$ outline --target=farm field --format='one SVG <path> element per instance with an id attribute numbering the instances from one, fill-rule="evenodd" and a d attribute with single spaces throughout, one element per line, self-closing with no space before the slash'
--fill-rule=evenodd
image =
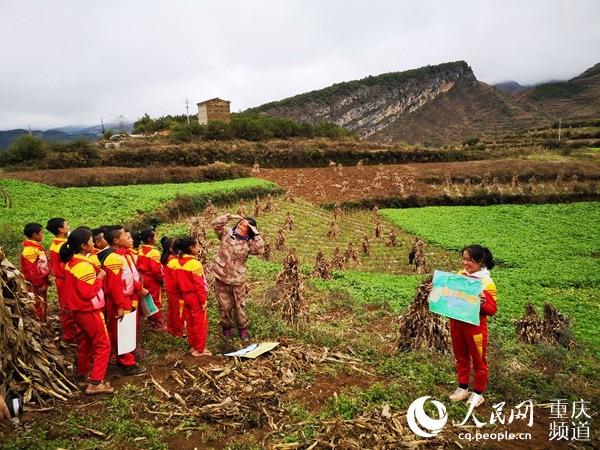
<path id="1" fill-rule="evenodd" d="M 80 225 L 95 226 L 110 223 L 129 222 L 139 215 L 156 210 L 166 202 L 174 199 L 177 195 L 218 197 L 230 193 L 250 196 L 257 193 L 275 192 L 279 189 L 272 183 L 260 179 L 244 178 L 215 182 L 149 185 L 72 188 L 61 189 L 38 183 L 6 179 L 0 179 L 0 187 L 9 195 L 11 208 L 0 208 L 0 228 L 4 245 L 8 245 L 9 255 L 16 247 L 16 243 L 22 241 L 22 228 L 25 223 L 34 222 L 45 224 L 48 218 L 60 215 L 68 220 L 72 228 Z M 50 236 L 46 235 L 46 243 L 51 241 Z"/>
<path id="2" fill-rule="evenodd" d="M 479 417 L 489 417 L 492 405 L 504 400 L 511 406 L 527 398 L 544 405 L 554 398 L 600 402 L 598 308 L 599 202 L 552 205 L 424 208 L 381 211 L 381 238 L 375 238 L 374 212 L 366 210 L 343 210 L 337 222 L 338 237 L 327 236 L 336 213 L 300 198 L 273 197 L 273 210 L 256 214 L 259 228 L 272 247 L 270 260 L 250 258 L 248 311 L 255 340 L 282 342 L 277 350 L 256 360 L 237 363 L 218 355 L 200 360 L 188 356 L 185 341 L 142 329 L 142 339 L 150 354 L 143 362 L 149 373 L 120 379 L 111 369 L 108 376 L 118 391 L 111 397 L 92 399 L 79 394 L 65 402 L 51 403 L 50 409 L 33 404 L 17 430 L 0 423 L 0 448 L 190 448 L 258 449 L 281 445 L 277 448 L 324 448 L 327 442 L 342 448 L 372 448 L 374 437 L 415 447 L 421 444 L 407 426 L 405 410 L 415 398 L 428 394 L 443 401 L 455 385 L 453 357 L 432 352 L 398 353 L 398 319 L 411 303 L 417 286 L 428 275 L 416 275 L 407 258 L 416 235 L 426 240 L 427 269 L 459 270 L 461 247 L 474 241 L 489 245 L 501 263 L 492 273 L 498 286 L 499 312 L 490 322 L 490 387 Z M 276 186 L 259 180 L 237 180 L 230 182 L 128 187 L 138 198 L 106 218 L 95 217 L 93 211 L 66 204 L 72 226 L 89 221 L 92 225 L 117 220 L 130 221 L 142 211 L 152 210 L 185 188 L 185 194 L 212 193 L 242 185 L 255 191 L 244 200 L 217 206 L 218 212 L 236 212 L 242 207 L 251 215 L 260 191 L 259 205 L 265 205 L 265 193 Z M 548 300 L 574 321 L 575 349 L 523 345 L 516 341 L 512 321 L 521 316 L 527 300 L 539 307 Z M 275 282 L 288 247 L 296 249 L 304 282 L 303 295 L 308 304 L 308 319 L 299 325 L 288 325 L 271 304 Z M 64 209 L 34 211 L 43 202 L 67 191 L 30 183 L 1 180 L 0 186 L 18 192 L 17 186 L 36 201 L 16 204 L 20 196 L 11 196 L 21 221 Z M 319 249 L 330 259 L 336 246 L 343 252 L 352 241 L 359 260 L 333 272 L 333 279 L 323 280 L 311 275 Z M 541 406 L 536 408 L 530 448 L 552 448 L 548 440 L 549 411 Z M 212 293 L 209 299 L 210 328 L 208 348 L 217 353 L 225 350 L 217 328 L 218 314 Z M 186 234 L 190 221 L 183 217 L 159 225 L 159 235 Z M 451 427 L 427 443 L 454 448 L 459 429 Z M 117 199 L 124 192 L 119 188 L 84 188 L 80 191 L 89 202 L 109 192 Z M 210 260 L 218 241 L 199 210 L 199 222 L 206 232 Z M 467 408 L 446 402 L 451 420 L 462 420 Z M 284 227 L 288 216 L 294 225 L 282 231 L 286 249 L 275 249 L 278 231 Z M 360 243 L 368 235 L 371 255 L 364 253 Z M 16 229 L 16 221 L 0 216 L 4 226 Z M 487 426 L 485 430 L 516 430 L 514 426 Z M 385 244 L 391 231 L 396 234 L 396 247 Z M 389 409 L 392 420 L 382 420 L 381 411 Z M 158 390 L 157 382 L 170 396 Z M 592 428 L 596 440 L 599 429 Z"/>
<path id="3" fill-rule="evenodd" d="M 550 154 L 535 153 L 541 160 L 513 159 L 388 165 L 334 166 L 323 168 L 283 169 L 260 169 L 254 175 L 272 181 L 295 194 L 319 204 L 346 203 L 359 202 L 365 199 L 404 198 L 415 196 L 434 198 L 441 196 L 462 197 L 484 193 L 500 195 L 504 194 L 537 196 L 535 195 L 581 192 L 584 185 L 587 191 L 599 194 L 600 164 L 597 160 L 583 161 L 564 158 L 553 161 Z"/>

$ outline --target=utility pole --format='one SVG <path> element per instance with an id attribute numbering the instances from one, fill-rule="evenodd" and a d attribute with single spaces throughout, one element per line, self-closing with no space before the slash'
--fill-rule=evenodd
<path id="1" fill-rule="evenodd" d="M 187 124 L 190 125 L 189 112 L 189 101 L 186 97 L 185 101 L 186 107 L 186 112 Z"/>
<path id="2" fill-rule="evenodd" d="M 558 136 L 558 141 L 562 140 L 561 139 L 561 118 L 559 118 Z"/>
<path id="3" fill-rule="evenodd" d="M 103 123 L 103 119 L 101 117 L 101 120 L 102 134 L 106 133 L 105 132 L 105 128 Z"/>

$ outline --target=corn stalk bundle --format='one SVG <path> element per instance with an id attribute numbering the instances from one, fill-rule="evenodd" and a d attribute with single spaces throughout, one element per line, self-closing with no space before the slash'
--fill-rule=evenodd
<path id="1" fill-rule="evenodd" d="M 345 262 L 348 263 L 352 263 L 350 262 L 357 263 L 358 261 L 358 255 L 356 250 L 351 240 L 348 244 L 348 247 L 345 253 L 344 258 Z"/>
<path id="2" fill-rule="evenodd" d="M 388 247 L 396 247 L 397 245 L 397 235 L 394 229 L 391 229 L 389 233 L 388 238 L 385 244 Z"/>
<path id="3" fill-rule="evenodd" d="M 303 295 L 303 282 L 299 267 L 300 269 L 299 261 L 293 249 L 290 249 L 283 262 L 283 270 L 277 277 L 276 284 L 278 293 L 277 298 L 273 301 L 272 306 L 281 311 L 282 318 L 289 324 L 295 324 L 304 320 L 308 313 L 308 306 Z"/>
<path id="4" fill-rule="evenodd" d="M 365 235 L 361 243 L 363 253 L 368 256 L 371 256 L 371 244 L 368 236 Z"/>
<path id="5" fill-rule="evenodd" d="M 442 353 L 450 353 L 451 349 L 451 344 L 449 326 L 448 322 L 442 316 L 429 312 L 428 301 L 428 297 L 432 287 L 432 278 L 430 277 L 427 281 L 423 282 L 418 288 L 412 304 L 408 311 L 400 317 L 399 324 L 399 332 L 398 349 L 402 351 L 409 351 L 432 350 Z"/>
<path id="6" fill-rule="evenodd" d="M 244 217 L 248 216 L 246 208 L 242 201 L 240 200 L 238 208 L 236 212 L 237 215 Z"/>
<path id="7" fill-rule="evenodd" d="M 322 250 L 319 250 L 316 256 L 315 266 L 313 271 L 312 276 L 316 278 L 328 279 L 332 279 L 332 266 L 325 258 Z"/>
<path id="8" fill-rule="evenodd" d="M 72 374 L 67 361 L 54 343 L 54 333 L 45 325 L 40 324 L 36 319 L 33 307 L 34 295 L 28 291 L 28 284 L 19 270 L 6 259 L 3 251 L 0 246 L 0 347 L 3 351 L 0 355 L 0 392 L 16 392 L 22 395 L 25 402 L 34 400 L 41 405 L 51 398 L 64 400 L 78 388 L 69 378 Z"/>
<path id="9" fill-rule="evenodd" d="M 266 203 L 262 210 L 265 212 L 270 212 L 274 211 L 273 199 L 271 195 L 272 194 L 268 194 L 266 198 Z"/>
<path id="10" fill-rule="evenodd" d="M 291 190 L 289 188 L 285 193 L 284 199 L 285 201 L 289 201 L 291 203 L 295 203 L 295 198 L 294 198 Z"/>
<path id="11" fill-rule="evenodd" d="M 336 246 L 333 252 L 332 258 L 331 261 L 331 265 L 332 269 L 341 270 L 343 269 L 344 265 L 344 256 L 338 246 Z"/>
<path id="12" fill-rule="evenodd" d="M 566 348 L 572 348 L 575 344 L 572 337 L 571 326 L 571 320 L 561 313 L 552 305 L 547 302 L 544 306 L 544 318 L 538 316 L 533 305 L 529 303 L 525 307 L 525 314 L 521 319 L 516 322 L 515 326 L 518 339 L 523 342 L 529 344 L 544 344 L 552 346 L 560 345 Z"/>
<path id="13" fill-rule="evenodd" d="M 204 209 L 204 216 L 206 223 L 211 223 L 217 216 L 217 211 L 215 207 L 209 199 Z"/>
<path id="14" fill-rule="evenodd" d="M 341 207 L 339 203 L 337 203 L 334 205 L 333 212 L 334 220 L 337 221 L 339 221 L 340 220 L 342 216 L 342 212 Z"/>
<path id="15" fill-rule="evenodd" d="M 264 250 L 262 256 L 262 258 L 266 261 L 270 261 L 271 259 L 272 254 L 272 250 L 271 246 L 269 242 L 263 234 L 264 248 Z"/>
<path id="16" fill-rule="evenodd" d="M 409 255 L 409 264 L 414 264 L 414 269 L 417 274 L 423 274 L 427 272 L 426 264 L 425 249 L 425 244 L 423 240 L 416 238 L 411 251 Z"/>
<path id="17" fill-rule="evenodd" d="M 277 235 L 275 245 L 275 249 L 281 251 L 285 250 L 285 238 L 283 233 L 283 229 L 280 228 L 277 233 Z"/>
<path id="18" fill-rule="evenodd" d="M 378 219 L 375 225 L 374 234 L 377 239 L 380 239 L 383 231 L 381 222 Z"/>
<path id="19" fill-rule="evenodd" d="M 334 219 L 330 224 L 327 234 L 327 237 L 333 239 L 338 239 L 340 231 L 337 223 Z"/>
<path id="20" fill-rule="evenodd" d="M 258 217 L 260 215 L 261 209 L 260 198 L 257 196 L 255 199 L 254 205 L 253 214 L 254 217 Z"/>
<path id="21" fill-rule="evenodd" d="M 286 213 L 285 222 L 283 228 L 289 230 L 287 231 L 292 231 L 294 226 L 294 222 L 293 217 L 289 211 Z"/>
<path id="22" fill-rule="evenodd" d="M 189 234 L 197 239 L 201 246 L 200 255 L 199 253 L 198 259 L 205 265 L 207 262 L 211 246 L 211 242 L 208 238 L 204 222 L 199 216 L 196 216 L 191 218 L 188 222 L 188 228 Z"/>

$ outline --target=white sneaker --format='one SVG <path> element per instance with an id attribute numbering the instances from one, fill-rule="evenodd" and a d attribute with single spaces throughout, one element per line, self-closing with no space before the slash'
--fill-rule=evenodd
<path id="1" fill-rule="evenodd" d="M 470 404 L 474 404 L 474 408 L 476 408 L 480 406 L 484 401 L 484 397 L 481 395 L 474 392 L 472 392 L 467 402 Z"/>
<path id="2" fill-rule="evenodd" d="M 449 399 L 454 402 L 457 402 L 466 400 L 469 396 L 469 390 L 458 387 L 450 396 L 449 394 Z"/>

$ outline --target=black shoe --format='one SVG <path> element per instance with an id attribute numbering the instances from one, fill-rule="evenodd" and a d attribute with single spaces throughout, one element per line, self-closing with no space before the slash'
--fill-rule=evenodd
<path id="1" fill-rule="evenodd" d="M 134 366 L 121 366 L 121 370 L 122 374 L 128 376 L 141 374 L 146 372 L 146 368 L 137 364 L 132 365 Z"/>

